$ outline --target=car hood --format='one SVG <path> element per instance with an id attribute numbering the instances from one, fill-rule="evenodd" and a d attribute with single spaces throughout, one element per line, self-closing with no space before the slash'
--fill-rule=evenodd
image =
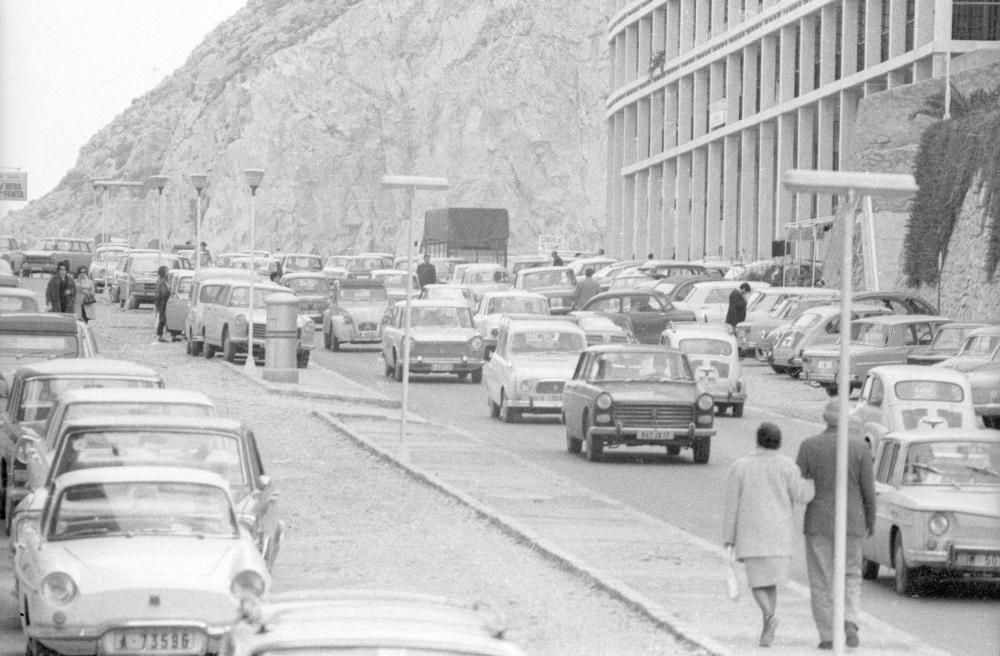
<path id="1" fill-rule="evenodd" d="M 940 366 L 952 369 L 961 372 L 969 372 L 977 370 L 993 363 L 989 360 L 987 360 L 980 356 L 969 356 L 954 356 L 942 362 Z"/>
<path id="2" fill-rule="evenodd" d="M 178 576 L 200 581 L 249 565 L 244 560 L 246 546 L 242 540 L 213 538 L 146 536 L 67 540 L 63 542 L 48 542 L 46 550 L 51 558 L 60 559 L 60 554 L 75 562 L 76 566 L 101 580 L 103 586 L 127 588 L 139 585 L 148 585 L 158 579 L 168 582 L 176 580 Z"/>
<path id="3" fill-rule="evenodd" d="M 45 250 L 33 249 L 21 251 L 27 256 L 31 255 L 36 256 L 46 256 L 51 255 L 58 252 L 54 249 Z"/>
<path id="4" fill-rule="evenodd" d="M 996 487 L 985 486 L 956 488 L 949 486 L 903 486 L 902 495 L 907 505 L 916 510 L 927 511 L 947 511 L 1000 519 L 1000 496 Z"/>
<path id="5" fill-rule="evenodd" d="M 512 362 L 519 378 L 551 378 L 567 380 L 572 376 L 579 358 L 579 353 L 567 353 L 563 354 L 527 354 L 513 358 Z"/>
<path id="6" fill-rule="evenodd" d="M 660 403 L 678 401 L 693 403 L 696 395 L 696 385 L 693 381 L 677 382 L 661 382 L 652 380 L 636 381 L 607 381 L 596 384 L 610 394 L 616 403 Z"/>
<path id="7" fill-rule="evenodd" d="M 355 306 L 340 306 L 341 310 L 346 312 L 356 321 L 373 321 L 376 323 L 380 322 L 385 312 L 385 306 L 363 305 Z"/>
<path id="8" fill-rule="evenodd" d="M 431 326 L 427 327 L 419 327 L 411 326 L 411 336 L 415 341 L 428 342 L 463 342 L 480 335 L 475 329 L 471 328 L 435 327 Z"/>

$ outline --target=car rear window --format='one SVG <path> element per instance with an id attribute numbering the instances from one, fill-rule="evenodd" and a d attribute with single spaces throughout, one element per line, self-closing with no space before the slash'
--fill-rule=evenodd
<path id="1" fill-rule="evenodd" d="M 953 383 L 929 380 L 898 381 L 894 386 L 895 395 L 901 400 L 908 401 L 932 401 L 957 403 L 964 401 L 964 392 L 961 386 Z"/>
<path id="2" fill-rule="evenodd" d="M 682 339 L 679 343 L 679 348 L 686 353 L 726 356 L 731 355 L 732 351 L 732 346 L 728 341 L 700 338 L 691 338 L 689 339 Z"/>

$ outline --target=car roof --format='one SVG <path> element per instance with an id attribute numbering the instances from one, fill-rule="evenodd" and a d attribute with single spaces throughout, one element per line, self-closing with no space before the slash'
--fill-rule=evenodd
<path id="1" fill-rule="evenodd" d="M 185 269 L 176 268 L 168 270 L 168 275 L 176 277 L 190 277 L 194 276 L 195 272 L 193 269 Z"/>
<path id="2" fill-rule="evenodd" d="M 486 292 L 482 294 L 482 298 L 502 298 L 506 297 L 525 298 L 531 298 L 533 299 L 548 300 L 544 295 L 525 290 L 513 289 L 508 290 L 501 290 Z"/>
<path id="3" fill-rule="evenodd" d="M 317 259 L 322 259 L 322 256 L 317 254 L 292 252 L 293 253 L 284 253 L 279 255 L 283 259 L 289 257 L 305 257 Z"/>
<path id="4" fill-rule="evenodd" d="M 228 482 L 217 473 L 193 468 L 158 466 L 112 466 L 81 469 L 65 473 L 55 479 L 55 488 L 59 490 L 79 484 L 159 481 L 193 483 L 214 486 L 228 492 L 230 487 Z"/>
<path id="5" fill-rule="evenodd" d="M 59 402 L 64 404 L 79 403 L 98 403 L 105 402 L 154 403 L 161 404 L 168 403 L 187 404 L 214 405 L 210 398 L 203 393 L 190 390 L 163 388 L 100 387 L 70 390 L 60 394 Z"/>
<path id="6" fill-rule="evenodd" d="M 758 291 L 764 294 L 815 295 L 825 296 L 826 295 L 838 295 L 840 290 L 824 287 L 792 286 L 773 286 L 769 287 L 760 287 L 753 291 Z"/>
<path id="7" fill-rule="evenodd" d="M 523 315 L 525 319 L 515 315 L 508 315 L 507 330 L 513 332 L 551 329 L 554 325 L 558 327 L 562 324 L 574 331 L 583 332 L 574 319 L 569 319 L 559 316 L 552 316 L 545 318 L 540 318 L 536 315 Z"/>
<path id="8" fill-rule="evenodd" d="M 243 425 L 240 421 L 228 418 L 197 416 L 188 417 L 161 415 L 130 415 L 126 416 L 104 416 L 82 417 L 65 422 L 63 432 L 76 432 L 86 430 L 105 430 L 109 431 L 130 430 L 156 430 L 164 432 L 183 431 L 242 433 Z"/>
<path id="9" fill-rule="evenodd" d="M 996 335 L 1000 334 L 1000 324 L 990 324 L 974 329 L 968 333 L 968 337 L 986 335 Z M 948 324 L 951 325 L 960 325 L 958 324 Z"/>
<path id="10" fill-rule="evenodd" d="M 430 307 L 434 308 L 439 307 L 469 309 L 467 301 L 446 299 L 413 299 L 410 301 L 411 307 Z M 406 306 L 406 301 L 402 300 L 395 303 L 394 307 L 402 308 Z"/>
<path id="11" fill-rule="evenodd" d="M 903 380 L 940 380 L 944 382 L 956 383 L 964 386 L 968 384 L 968 379 L 965 373 L 956 370 L 940 367 L 929 367 L 924 365 L 910 364 L 895 364 L 893 365 L 883 365 L 871 368 L 870 373 L 876 373 L 882 376 L 889 382 L 897 382 Z"/>
<path id="12" fill-rule="evenodd" d="M 680 350 L 657 344 L 626 344 L 616 343 L 614 344 L 601 344 L 587 347 L 586 351 L 603 353 L 608 352 L 640 352 L 644 353 L 649 352 L 655 353 L 660 352 L 683 354 Z"/>
<path id="13" fill-rule="evenodd" d="M 239 269 L 227 267 L 209 267 L 202 268 L 195 272 L 195 280 L 201 282 L 210 279 L 214 281 L 215 279 L 226 280 L 248 280 L 251 275 L 257 276 L 257 274 L 244 269 Z"/>
<path id="14" fill-rule="evenodd" d="M 320 271 L 296 271 L 287 273 L 282 276 L 282 279 L 320 278 L 325 279 L 329 279 L 326 275 Z"/>
<path id="15" fill-rule="evenodd" d="M 835 314 L 839 314 L 841 310 L 841 305 L 839 301 L 835 301 L 830 304 L 815 306 L 804 311 L 803 314 L 808 313 L 816 313 L 822 316 Z M 873 304 L 856 304 L 852 303 L 851 312 L 861 309 L 872 311 L 878 310 L 880 311 L 888 309 L 881 305 Z M 863 317 L 863 319 L 876 318 L 874 317 Z M 885 316 L 896 316 L 894 315 L 882 315 Z M 902 315 L 905 316 L 913 316 L 911 315 Z"/>
<path id="16" fill-rule="evenodd" d="M 1000 443 L 1000 430 L 970 427 L 964 428 L 939 427 L 937 428 L 917 429 L 891 432 L 886 435 L 887 438 L 894 438 L 904 442 L 970 441 L 991 441 Z"/>
<path id="17" fill-rule="evenodd" d="M 920 322 L 951 322 L 951 319 L 937 315 L 909 314 L 895 314 L 891 315 L 877 316 L 859 318 L 854 321 L 865 322 L 889 325 L 899 325 Z"/>
<path id="18" fill-rule="evenodd" d="M 528 269 L 523 269 L 517 273 L 519 275 L 524 275 L 556 271 L 570 271 L 569 266 L 547 266 L 543 267 L 535 267 Z"/>
<path id="19" fill-rule="evenodd" d="M 60 358 L 19 367 L 17 371 L 19 376 L 24 377 L 29 376 L 94 375 L 106 374 L 145 377 L 153 379 L 161 379 L 160 374 L 152 368 L 128 361 L 99 358 Z"/>
<path id="20" fill-rule="evenodd" d="M 12 287 L 0 287 L 0 296 L 21 297 L 31 297 L 37 299 L 37 295 L 31 290 L 26 288 Z"/>
<path id="21" fill-rule="evenodd" d="M 69 314 L 46 312 L 33 312 L 29 313 L 8 314 L 0 315 L 0 333 L 47 333 L 76 334 L 78 330 L 78 322 L 75 315 Z"/>

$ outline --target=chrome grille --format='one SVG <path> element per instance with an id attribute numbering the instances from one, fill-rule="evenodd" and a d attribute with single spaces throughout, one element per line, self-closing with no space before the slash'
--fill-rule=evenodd
<path id="1" fill-rule="evenodd" d="M 425 342 L 416 342 L 411 347 L 411 356 L 415 357 L 419 356 L 424 357 L 460 357 L 465 355 L 465 343 L 447 343 L 435 342 L 431 343 Z"/>
<path id="2" fill-rule="evenodd" d="M 133 285 L 133 293 L 143 295 L 155 295 L 157 283 L 142 283 L 138 282 Z"/>
<path id="3" fill-rule="evenodd" d="M 358 329 L 364 332 L 373 331 L 377 331 L 377 324 L 373 322 L 365 322 L 358 324 Z"/>
<path id="4" fill-rule="evenodd" d="M 638 427 L 688 428 L 693 421 L 693 405 L 663 405 L 641 404 L 615 404 L 613 410 L 615 420 L 625 426 Z"/>
<path id="5" fill-rule="evenodd" d="M 261 324 L 255 323 L 253 326 L 253 339 L 264 339 L 266 336 L 266 324 Z"/>
<path id="6" fill-rule="evenodd" d="M 536 384 L 535 391 L 538 394 L 562 394 L 564 385 L 564 381 L 541 381 Z"/>
<path id="7" fill-rule="evenodd" d="M 1000 533 L 1000 519 L 960 513 L 956 513 L 957 526 L 955 539 L 957 548 L 961 549 L 961 545 L 988 545 L 993 546 L 997 545 L 997 537 Z"/>

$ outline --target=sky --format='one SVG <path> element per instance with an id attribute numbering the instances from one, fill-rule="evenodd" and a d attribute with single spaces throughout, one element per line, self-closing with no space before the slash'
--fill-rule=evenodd
<path id="1" fill-rule="evenodd" d="M 28 200 L 34 200 L 50 192 L 75 162 L 80 148 L 99 130 L 129 106 L 133 98 L 143 95 L 182 65 L 192 51 L 212 29 L 238 11 L 247 0 L 0 0 L 0 171 L 27 171 Z M 24 202 L 0 202 L 0 216 L 24 206 Z"/>

